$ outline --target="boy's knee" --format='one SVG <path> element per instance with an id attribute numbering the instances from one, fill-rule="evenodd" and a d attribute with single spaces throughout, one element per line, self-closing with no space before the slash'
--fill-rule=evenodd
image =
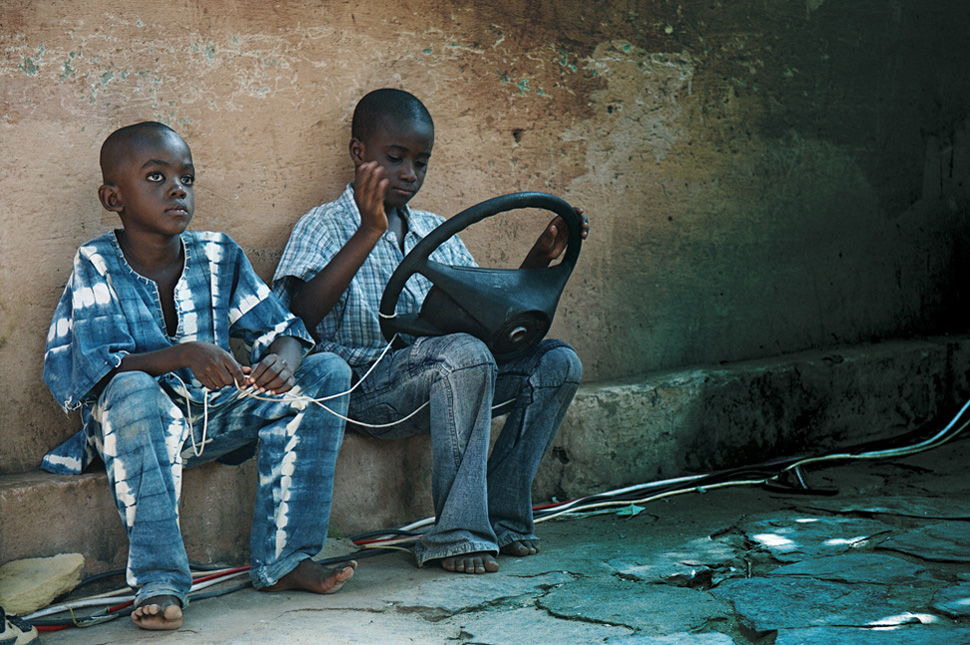
<path id="1" fill-rule="evenodd" d="M 116 456 L 146 442 L 159 431 L 165 432 L 166 423 L 160 419 L 176 419 L 181 414 L 153 376 L 143 372 L 134 371 L 117 373 L 106 385 L 99 399 L 99 405 L 95 413 L 101 428 L 104 454 Z"/>
<path id="2" fill-rule="evenodd" d="M 440 368 L 450 371 L 479 367 L 493 371 L 497 370 L 496 363 L 494 357 L 484 342 L 475 337 L 465 333 L 456 333 L 433 338 L 434 355 L 430 357 Z"/>
<path id="3" fill-rule="evenodd" d="M 543 381 L 553 381 L 556 385 L 564 383 L 579 384 L 582 378 L 583 370 L 582 363 L 574 349 L 569 345 L 560 341 L 554 341 L 556 344 L 547 350 L 541 357 L 537 371 Z"/>
<path id="4" fill-rule="evenodd" d="M 155 378 L 144 372 L 136 371 L 118 372 L 111 378 L 104 388 L 99 398 L 102 407 L 112 406 L 132 399 L 141 400 L 147 398 L 153 398 L 165 395 Z"/>
<path id="5" fill-rule="evenodd" d="M 307 355 L 303 360 L 296 374 L 298 380 L 304 390 L 316 390 L 323 394 L 331 394 L 345 391 L 350 388 L 351 374 L 351 369 L 343 359 L 332 353 L 322 352 Z"/>

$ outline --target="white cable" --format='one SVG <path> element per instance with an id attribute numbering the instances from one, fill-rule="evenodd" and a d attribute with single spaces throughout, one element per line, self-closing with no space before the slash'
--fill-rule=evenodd
<path id="1" fill-rule="evenodd" d="M 23 618 L 29 621 L 46 616 L 85 607 L 104 606 L 110 606 L 132 601 L 136 597 L 132 594 L 121 596 L 94 596 L 49 607 L 35 612 Z M 193 593 L 228 580 L 248 574 L 249 569 L 213 578 L 204 582 L 193 584 L 189 593 Z M 204 575 L 218 575 L 218 572 L 204 572 Z"/>
<path id="2" fill-rule="evenodd" d="M 705 492 L 706 490 L 739 485 L 761 485 L 778 476 L 754 480 L 740 480 L 715 483 L 704 486 L 689 487 L 666 492 L 636 500 L 607 501 L 584 504 L 584 500 L 594 497 L 610 497 L 630 492 L 696 480 L 708 476 L 709 473 L 634 485 L 577 499 L 555 506 L 559 510 L 534 520 L 537 523 L 579 511 L 603 507 L 645 503 L 670 496 L 691 492 Z M 806 464 L 839 459 L 861 459 L 911 455 L 941 445 L 952 439 L 970 425 L 970 421 L 966 421 L 950 436 L 945 436 L 970 407 L 969 400 L 952 420 L 940 431 L 930 438 L 908 447 L 871 451 L 860 453 L 840 453 L 803 459 L 783 468 L 781 473 Z M 435 517 L 429 517 L 401 527 L 400 531 L 410 531 L 428 525 L 434 525 Z"/>
<path id="3" fill-rule="evenodd" d="M 191 408 L 191 401 L 188 388 L 184 381 L 174 371 L 170 373 L 181 385 L 184 391 L 183 397 L 186 401 L 186 412 L 193 452 L 196 458 L 201 457 L 205 450 L 206 444 L 208 421 L 208 406 L 210 390 L 204 386 L 202 387 L 203 393 L 203 423 L 201 444 L 202 448 L 200 449 L 197 444 L 194 433 L 194 420 Z"/>
<path id="4" fill-rule="evenodd" d="M 259 400 L 266 401 L 284 401 L 292 403 L 299 402 L 316 404 L 331 414 L 350 423 L 364 427 L 375 428 L 382 428 L 394 426 L 410 419 L 430 404 L 430 401 L 427 401 L 407 415 L 397 420 L 383 424 L 369 424 L 340 414 L 320 402 L 327 399 L 315 399 L 311 397 L 289 395 L 285 393 L 271 396 L 276 397 L 280 397 L 279 399 L 268 396 L 261 395 L 248 389 L 240 389 L 242 395 Z"/>
<path id="5" fill-rule="evenodd" d="M 225 575 L 199 583 L 194 583 L 191 588 L 189 595 L 193 593 L 228 580 L 245 575 L 249 575 L 249 569 Z"/>
<path id="6" fill-rule="evenodd" d="M 128 595 L 126 596 L 121 596 L 93 599 L 80 600 L 61 604 L 37 611 L 23 618 L 28 621 L 34 620 L 46 616 L 83 607 L 110 605 L 114 605 L 132 601 L 135 595 Z"/>
<path id="7" fill-rule="evenodd" d="M 504 406 L 514 402 L 516 398 L 512 398 L 505 401 L 501 403 L 494 405 L 491 406 L 491 410 L 494 411 Z"/>
<path id="8" fill-rule="evenodd" d="M 196 457 L 201 457 L 205 449 L 206 444 L 208 421 L 208 410 L 209 392 L 208 388 L 203 387 L 203 424 L 201 442 L 202 446 L 201 450 L 197 447 L 191 420 L 190 421 L 190 434 L 192 438 L 192 443 L 193 451 Z M 187 404 L 187 409 L 191 412 L 191 406 Z"/>
<path id="9" fill-rule="evenodd" d="M 373 371 L 388 353 L 397 337 L 395 332 L 377 359 L 354 385 L 346 391 L 317 398 L 290 395 L 286 393 L 269 396 L 262 396 L 253 389 L 253 385 L 243 387 L 236 383 L 237 395 L 264 401 L 278 401 L 312 403 L 317 405 L 329 413 L 349 423 L 362 427 L 377 429 L 388 428 L 405 422 L 409 420 L 430 404 L 430 399 L 405 416 L 394 421 L 381 424 L 369 424 L 340 414 L 322 403 L 351 394 Z M 203 386 L 203 421 L 201 449 L 197 445 L 193 430 L 194 424 L 188 387 L 175 372 L 171 372 L 181 385 L 184 391 L 182 395 L 186 402 L 187 414 L 194 457 L 201 457 L 206 447 L 208 419 L 209 389 Z M 493 411 L 514 402 L 514 398 L 490 407 Z"/>
<path id="10" fill-rule="evenodd" d="M 430 404 L 430 399 L 405 416 L 394 421 L 381 424 L 369 424 L 340 414 L 323 404 L 322 402 L 350 394 L 370 375 L 391 348 L 398 335 L 394 334 L 378 358 L 349 390 L 341 393 L 318 398 L 303 396 L 294 396 L 287 393 L 276 395 L 279 399 L 262 396 L 250 387 L 242 388 L 237 383 L 237 390 L 241 395 L 265 401 L 271 401 L 284 400 L 292 403 L 296 402 L 313 403 L 335 416 L 349 423 L 362 427 L 380 429 L 394 426 L 405 422 L 409 420 Z M 493 411 L 514 402 L 515 397 L 490 407 Z"/>
<path id="11" fill-rule="evenodd" d="M 768 479 L 761 479 L 757 480 L 738 480 L 669 491 L 637 500 L 625 500 L 600 502 L 582 506 L 580 510 L 617 506 L 625 506 L 633 504 L 643 504 L 663 498 L 690 492 L 705 492 L 710 489 L 721 488 L 731 486 L 764 484 Z M 534 520 L 537 523 L 545 521 L 570 513 L 574 513 L 578 509 L 566 509 Z"/>
<path id="12" fill-rule="evenodd" d="M 556 508 L 563 510 L 582 504 L 593 497 L 611 497 L 627 493 L 679 483 L 684 483 L 705 477 L 709 474 L 701 474 L 697 475 L 687 476 L 639 484 L 579 498 L 556 505 Z"/>
<path id="13" fill-rule="evenodd" d="M 953 435 L 941 440 L 967 410 L 970 406 L 969 400 L 951 421 L 940 431 L 932 437 L 916 444 L 901 448 L 869 451 L 861 453 L 840 453 L 808 458 L 798 461 L 784 468 L 782 472 L 807 464 L 839 459 L 858 459 L 879 458 L 911 455 L 942 444 L 956 436 L 970 425 L 970 421 L 964 423 Z"/>
<path id="14" fill-rule="evenodd" d="M 337 398 L 352 393 L 371 373 L 383 359 L 391 348 L 398 335 L 399 334 L 395 333 L 382 351 L 378 358 L 352 387 L 344 392 L 317 399 L 319 401 L 324 401 Z"/>

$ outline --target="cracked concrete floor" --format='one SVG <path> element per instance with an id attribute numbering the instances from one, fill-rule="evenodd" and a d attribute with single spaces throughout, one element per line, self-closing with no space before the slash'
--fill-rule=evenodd
<path id="1" fill-rule="evenodd" d="M 813 486 L 839 488 L 837 497 L 783 495 L 748 486 L 683 495 L 647 504 L 638 516 L 599 515 L 545 522 L 537 528 L 544 545 L 540 555 L 519 559 L 502 556 L 499 574 L 471 577 L 415 567 L 409 553 L 398 553 L 362 560 L 354 579 L 337 594 L 322 597 L 301 593 L 260 594 L 248 589 L 190 605 L 183 629 L 164 634 L 139 631 L 127 618 L 100 626 L 43 634 L 43 643 L 279 643 L 596 643 L 713 645 L 937 643 L 970 644 L 970 478 L 966 473 L 970 437 L 904 459 L 845 463 L 806 471 Z"/>

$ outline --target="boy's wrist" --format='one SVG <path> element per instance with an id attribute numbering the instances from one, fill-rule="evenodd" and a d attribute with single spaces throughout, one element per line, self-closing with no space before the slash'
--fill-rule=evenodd
<path id="1" fill-rule="evenodd" d="M 353 236 L 368 243 L 372 246 L 383 236 L 387 229 L 386 228 L 382 229 L 362 222 Z"/>

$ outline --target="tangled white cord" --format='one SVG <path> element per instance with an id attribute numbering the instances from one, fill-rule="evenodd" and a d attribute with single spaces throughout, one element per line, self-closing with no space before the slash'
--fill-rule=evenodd
<path id="1" fill-rule="evenodd" d="M 363 427 L 378 429 L 390 427 L 406 422 L 430 405 L 430 400 L 426 401 L 406 416 L 391 422 L 380 424 L 372 424 L 350 418 L 339 413 L 324 404 L 323 402 L 349 395 L 368 377 L 387 354 L 397 337 L 396 333 L 382 351 L 378 358 L 355 384 L 346 391 L 318 398 L 301 395 L 294 395 L 289 392 L 265 395 L 258 392 L 253 385 L 243 387 L 236 383 L 236 396 L 243 396 L 263 401 L 281 401 L 293 403 L 315 404 L 331 414 L 347 422 Z M 203 386 L 203 424 L 201 442 L 201 448 L 199 448 L 193 430 L 194 420 L 189 403 L 186 407 L 194 457 L 201 457 L 205 449 L 207 435 L 209 400 L 210 389 Z M 184 390 L 183 397 L 190 403 L 189 390 L 186 384 L 175 372 L 171 373 L 179 382 Z M 516 399 L 510 399 L 491 407 L 492 411 L 510 404 Z"/>

